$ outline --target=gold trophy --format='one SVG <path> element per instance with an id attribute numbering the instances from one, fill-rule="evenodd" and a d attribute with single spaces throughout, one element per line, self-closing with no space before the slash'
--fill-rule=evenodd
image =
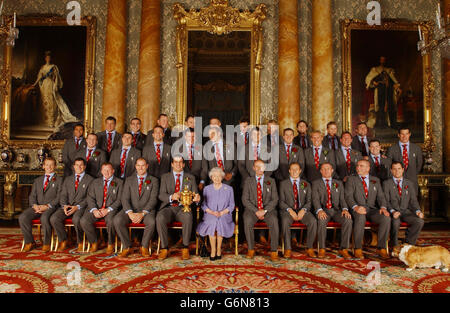
<path id="1" fill-rule="evenodd" d="M 189 190 L 187 184 L 186 184 L 182 192 L 181 193 L 180 202 L 183 206 L 183 207 L 182 211 L 185 213 L 191 212 L 191 210 L 190 205 L 192 204 L 195 193 Z"/>

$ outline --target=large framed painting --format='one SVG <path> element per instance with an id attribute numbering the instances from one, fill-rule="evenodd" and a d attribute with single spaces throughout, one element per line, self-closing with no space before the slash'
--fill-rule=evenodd
<path id="1" fill-rule="evenodd" d="M 380 25 L 369 26 L 366 21 L 348 19 L 341 21 L 343 68 L 343 129 L 353 132 L 359 122 L 366 122 L 369 128 L 370 135 L 379 139 L 385 144 L 393 143 L 398 140 L 397 133 L 399 127 L 409 127 L 412 133 L 411 142 L 424 143 L 429 137 L 431 133 L 431 114 L 433 87 L 429 55 L 422 56 L 416 47 L 419 40 L 419 25 L 421 33 L 428 41 L 433 26 L 427 22 L 385 21 Z"/>
<path id="2" fill-rule="evenodd" d="M 82 17 L 80 25 L 69 26 L 65 17 L 53 16 L 26 16 L 17 18 L 17 26 L 19 30 L 19 37 L 16 41 L 14 47 L 4 46 L 4 62 L 2 76 L 5 81 L 2 87 L 3 101 L 1 127 L 3 144 L 25 148 L 32 148 L 43 145 L 55 148 L 62 147 L 63 140 L 71 136 L 73 125 L 77 123 L 83 123 L 87 131 L 91 130 L 93 126 L 94 61 L 95 57 L 95 39 L 96 21 L 95 17 Z"/>

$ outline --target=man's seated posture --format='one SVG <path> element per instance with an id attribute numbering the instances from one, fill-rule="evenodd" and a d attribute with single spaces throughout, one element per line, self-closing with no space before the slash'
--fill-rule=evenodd
<path id="1" fill-rule="evenodd" d="M 94 178 L 85 172 L 86 166 L 86 161 L 82 158 L 76 158 L 73 165 L 74 174 L 66 178 L 63 183 L 60 198 L 60 208 L 51 216 L 50 221 L 58 237 L 59 243 L 58 251 L 61 252 L 65 250 L 67 246 L 67 234 L 64 226 L 64 222 L 67 218 L 71 218 L 77 235 L 78 252 L 83 252 L 83 231 L 81 227 L 81 219 L 85 211 L 87 204 L 87 192 L 90 185 Z"/>
<path id="2" fill-rule="evenodd" d="M 291 258 L 291 234 L 290 227 L 294 221 L 304 223 L 307 227 L 307 255 L 310 257 L 316 257 L 313 247 L 317 232 L 317 221 L 312 212 L 311 211 L 311 188 L 309 183 L 302 179 L 300 179 L 301 169 L 300 165 L 297 163 L 291 163 L 289 167 L 289 178 L 280 182 L 279 202 L 282 231 L 286 249 L 284 253 L 285 258 Z"/>
<path id="3" fill-rule="evenodd" d="M 124 184 L 122 195 L 122 205 L 123 209 L 115 216 L 114 221 L 115 229 L 123 245 L 123 250 L 120 256 L 125 257 L 130 253 L 132 244 L 128 232 L 127 224 L 132 223 L 138 224 L 144 222 L 145 227 L 140 249 L 142 256 L 149 257 L 149 245 L 154 233 L 156 225 L 155 219 L 156 213 L 156 207 L 158 199 L 159 185 L 158 179 L 150 175 L 147 175 L 148 165 L 147 161 L 143 158 L 138 158 L 135 166 L 136 170 L 136 174 L 127 178 Z"/>
<path id="4" fill-rule="evenodd" d="M 108 244 L 106 252 L 108 254 L 114 253 L 113 252 L 115 237 L 115 232 L 113 220 L 121 206 L 121 196 L 123 184 L 122 180 L 114 176 L 114 170 L 112 164 L 108 162 L 102 165 L 101 169 L 102 177 L 95 179 L 91 184 L 88 191 L 87 204 L 87 209 L 81 220 L 81 225 L 86 235 L 88 241 L 91 243 L 90 252 L 96 252 L 98 249 L 97 235 L 94 223 L 103 219 L 104 219 L 106 223 L 108 236 Z"/>
<path id="5" fill-rule="evenodd" d="M 333 172 L 333 168 L 331 164 L 327 163 L 323 163 L 320 168 L 322 178 L 314 181 L 312 184 L 312 201 L 318 220 L 318 231 L 319 253 L 319 258 L 325 257 L 326 238 L 328 221 L 332 220 L 340 224 L 341 224 L 341 239 L 339 253 L 344 259 L 349 259 L 351 258 L 347 250 L 349 247 L 352 230 L 352 223 L 351 214 L 349 213 L 344 194 L 344 184 L 339 180 L 332 179 Z"/>
<path id="6" fill-rule="evenodd" d="M 391 238 L 393 246 L 398 246 L 398 234 L 401 221 L 409 224 L 406 234 L 406 243 L 413 245 L 415 245 L 418 237 L 424 225 L 424 215 L 421 210 L 419 203 L 417 199 L 417 194 L 415 184 L 404 176 L 404 167 L 402 163 L 394 161 L 391 166 L 392 178 L 384 181 L 383 186 L 386 197 L 388 207 L 391 214 L 391 218 L 392 222 L 391 227 Z"/>
<path id="7" fill-rule="evenodd" d="M 168 257 L 168 224 L 175 220 L 182 223 L 182 239 L 183 243 L 182 256 L 183 261 L 189 259 L 189 250 L 188 248 L 190 240 L 193 223 L 193 216 L 192 212 L 183 212 L 183 206 L 180 202 L 181 198 L 181 192 L 184 190 L 185 186 L 194 193 L 192 208 L 200 202 L 200 196 L 198 192 L 197 184 L 194 176 L 183 171 L 185 164 L 184 159 L 179 155 L 175 155 L 171 163 L 172 171 L 161 176 L 159 199 L 161 203 L 160 209 L 156 217 L 156 225 L 162 248 L 158 257 L 161 261 Z"/>
<path id="8" fill-rule="evenodd" d="M 255 253 L 254 246 L 254 226 L 257 221 L 264 221 L 269 228 L 269 234 L 271 238 L 271 260 L 274 261 L 278 260 L 278 252 L 279 230 L 277 212 L 276 207 L 278 203 L 278 197 L 276 184 L 274 179 L 264 175 L 265 165 L 262 160 L 255 160 L 253 166 L 255 175 L 247 178 L 244 184 L 242 202 L 245 208 L 243 217 L 245 234 L 248 245 L 248 251 L 247 258 L 253 258 Z"/>
<path id="9" fill-rule="evenodd" d="M 359 160 L 356 167 L 357 175 L 348 177 L 345 187 L 345 197 L 347 205 L 352 208 L 354 221 L 354 233 L 355 257 L 360 259 L 364 258 L 362 251 L 362 245 L 366 220 L 378 224 L 378 235 L 377 252 L 381 258 L 388 258 L 386 243 L 389 235 L 391 220 L 390 215 L 387 209 L 387 202 L 382 187 L 378 178 L 374 176 L 369 176 L 370 166 L 369 160 Z"/>
<path id="10" fill-rule="evenodd" d="M 59 204 L 59 198 L 63 181 L 63 177 L 58 177 L 54 171 L 56 166 L 56 162 L 54 158 L 48 157 L 44 160 L 43 167 L 45 174 L 35 179 L 29 197 L 30 208 L 26 209 L 19 217 L 19 224 L 24 237 L 24 241 L 25 245 L 23 251 L 28 252 L 34 248 L 35 244 L 32 233 L 32 220 L 36 219 L 40 219 L 42 228 L 44 234 L 42 251 L 46 252 L 50 251 L 51 235 L 52 231 L 50 222 L 50 218 L 57 208 Z"/>

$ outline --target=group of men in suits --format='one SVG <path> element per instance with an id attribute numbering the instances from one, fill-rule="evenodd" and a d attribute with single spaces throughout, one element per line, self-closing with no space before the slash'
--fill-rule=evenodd
<path id="1" fill-rule="evenodd" d="M 279 136 L 275 121 L 269 121 L 266 138 L 258 127 L 250 129 L 248 118 L 242 118 L 231 146 L 224 135 L 218 118 L 211 118 L 209 126 L 209 140 L 204 148 L 194 131 L 195 121 L 193 116 L 186 117 L 186 128 L 176 136 L 171 136 L 167 115 L 161 113 L 155 127 L 145 135 L 140 131 L 141 121 L 135 117 L 130 122 L 130 132 L 119 134 L 115 129 L 116 119 L 109 116 L 105 121 L 105 131 L 83 137 L 84 128 L 81 124 L 74 127 L 73 138 L 67 140 L 63 148 L 64 180 L 55 174 L 55 160 L 47 157 L 43 166 L 45 173 L 34 182 L 30 196 L 30 208 L 24 211 L 19 219 L 25 242 L 24 251 L 30 251 L 35 246 L 31 232 L 31 220 L 40 217 L 44 235 L 43 250 L 48 252 L 52 226 L 61 242 L 58 250 L 63 252 L 67 245 L 67 235 L 64 229 L 64 220 L 70 217 L 75 225 L 79 252 L 81 248 L 83 231 L 91 245 L 90 251 L 95 252 L 99 247 L 94 223 L 104 219 L 108 234 L 107 253 L 113 253 L 113 241 L 117 232 L 124 247 L 121 256 L 125 257 L 130 253 L 131 245 L 127 229 L 128 223 L 145 223 L 145 228 L 140 250 L 143 256 L 148 256 L 149 243 L 156 230 L 161 240 L 162 249 L 159 258 L 164 260 L 168 255 L 168 223 L 176 220 L 182 224 L 182 259 L 189 258 L 188 245 L 192 234 L 193 220 L 191 212 L 184 212 L 179 202 L 181 192 L 186 185 L 194 194 L 194 206 L 201 201 L 200 192 L 209 181 L 208 172 L 217 166 L 225 172 L 223 183 L 234 187 L 238 206 L 243 206 L 243 227 L 248 246 L 247 258 L 255 256 L 254 225 L 259 221 L 265 222 L 269 229 L 272 260 L 277 260 L 280 231 L 286 245 L 284 257 L 291 257 L 291 225 L 297 221 L 307 226 L 307 256 L 317 257 L 313 245 L 317 236 L 320 258 L 325 258 L 326 228 L 329 221 L 333 220 L 343 226 L 339 254 L 346 259 L 350 258 L 349 249 L 351 234 L 354 233 L 355 258 L 363 259 L 362 242 L 366 219 L 378 224 L 378 254 L 387 259 L 386 244 L 390 234 L 394 245 L 398 244 L 397 238 L 400 221 L 406 221 L 409 225 L 406 241 L 414 245 L 423 225 L 423 216 L 417 201 L 417 176 L 423 164 L 421 149 L 409 140 L 411 134 L 408 128 L 398 130 L 399 142 L 389 148 L 386 155 L 381 154 L 380 140 L 374 139 L 368 140 L 366 123 L 358 123 L 355 137 L 347 131 L 337 136 L 337 125 L 333 122 L 327 123 L 327 133 L 324 137 L 319 131 L 308 132 L 308 123 L 302 120 L 297 124 L 298 136 L 288 127 Z M 265 153 L 272 157 L 275 152 L 278 156 L 276 167 L 263 157 Z"/>

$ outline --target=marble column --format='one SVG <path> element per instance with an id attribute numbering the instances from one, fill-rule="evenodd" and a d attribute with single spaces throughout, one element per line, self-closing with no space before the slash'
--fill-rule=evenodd
<path id="1" fill-rule="evenodd" d="M 108 8 L 106 32 L 105 54 L 104 77 L 103 96 L 102 115 L 103 123 L 107 116 L 114 116 L 117 120 L 116 130 L 120 132 L 124 132 L 125 116 L 126 94 L 126 73 L 127 69 L 126 54 L 126 47 L 127 43 L 126 39 L 127 31 L 127 0 L 108 0 Z"/>
<path id="2" fill-rule="evenodd" d="M 450 59 L 444 59 L 444 84 L 445 96 L 444 111 L 445 117 L 444 138 L 445 145 L 444 148 L 444 172 L 450 172 Z M 445 14 L 444 15 L 445 17 L 450 16 L 450 0 L 445 0 L 444 3 L 445 8 L 444 10 Z"/>
<path id="3" fill-rule="evenodd" d="M 161 25 L 160 23 L 161 5 L 160 0 L 142 0 L 142 9 L 140 43 L 139 69 L 137 115 L 142 121 L 142 129 L 144 133 L 151 129 L 155 124 L 160 112 L 160 29 Z"/>
<path id="4" fill-rule="evenodd" d="M 312 124 L 312 129 L 318 130 L 325 132 L 327 122 L 334 120 L 333 67 L 332 24 L 331 14 L 332 14 L 332 0 L 314 0 L 312 3 Z"/>
<path id="5" fill-rule="evenodd" d="M 279 37 L 278 66 L 278 122 L 280 126 L 280 134 L 284 128 L 289 127 L 295 129 L 297 123 L 300 118 L 300 97 L 299 74 L 298 30 L 298 0 L 280 0 L 278 5 L 279 7 Z"/>

